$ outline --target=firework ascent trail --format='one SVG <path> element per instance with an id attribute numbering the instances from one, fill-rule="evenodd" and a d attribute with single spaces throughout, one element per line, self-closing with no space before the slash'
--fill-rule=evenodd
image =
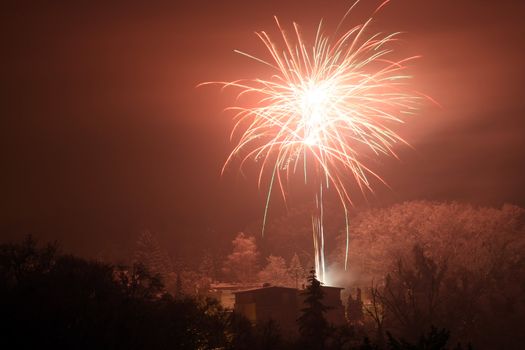
<path id="1" fill-rule="evenodd" d="M 326 190 L 335 191 L 342 205 L 346 222 L 346 248 L 345 269 L 348 262 L 348 209 L 352 204 L 347 182 L 353 180 L 362 191 L 372 191 L 370 178 L 382 179 L 363 163 L 361 154 L 365 148 L 377 155 L 384 154 L 394 156 L 393 146 L 397 143 L 407 143 L 388 126 L 403 122 L 402 116 L 413 114 L 423 96 L 406 88 L 409 75 L 405 74 L 405 64 L 418 56 L 395 60 L 391 43 L 397 40 L 399 33 L 370 33 L 372 18 L 388 1 L 379 6 L 368 20 L 338 35 L 339 30 L 358 2 L 346 12 L 333 35 L 325 35 L 322 20 L 311 45 L 303 36 L 297 23 L 293 23 L 291 33 L 286 32 L 276 16 L 275 20 L 280 33 L 279 42 L 274 40 L 264 31 L 255 33 L 266 47 L 270 57 L 266 60 L 240 51 L 235 51 L 271 68 L 276 72 L 267 80 L 262 78 L 201 84 L 217 84 L 240 89 L 238 97 L 248 94 L 256 96 L 257 102 L 251 106 L 238 106 L 227 108 L 236 111 L 236 123 L 231 136 L 239 139 L 225 163 L 223 169 L 236 157 L 241 157 L 241 169 L 246 161 L 255 160 L 260 164 L 259 187 L 266 177 L 270 180 L 263 220 L 262 235 L 264 233 L 272 189 L 276 184 L 286 200 L 285 187 L 292 174 L 301 172 L 302 181 L 316 184 L 317 190 L 313 197 L 316 209 L 312 217 L 313 238 L 316 270 L 321 281 L 326 279 L 324 254 L 323 195 Z"/>

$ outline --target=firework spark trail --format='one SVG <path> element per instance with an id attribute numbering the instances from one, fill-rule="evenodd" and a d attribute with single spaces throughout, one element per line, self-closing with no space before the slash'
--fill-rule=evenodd
<path id="1" fill-rule="evenodd" d="M 288 34 L 275 16 L 281 39 L 280 45 L 264 31 L 256 33 L 271 56 L 270 61 L 239 51 L 235 51 L 272 68 L 276 73 L 268 80 L 258 78 L 229 82 L 207 83 L 239 88 L 238 98 L 248 94 L 257 96 L 257 103 L 250 107 L 237 106 L 228 108 L 236 111 L 236 123 L 231 134 L 240 139 L 226 161 L 223 170 L 237 157 L 241 158 L 241 168 L 249 159 L 261 162 L 258 183 L 260 188 L 266 175 L 270 175 L 270 180 L 263 221 L 262 233 L 264 233 L 272 189 L 276 183 L 282 195 L 286 199 L 285 186 L 291 175 L 299 171 L 304 172 L 304 183 L 308 182 L 309 176 L 319 183 L 318 193 L 314 196 L 317 210 L 312 219 L 316 263 L 320 276 L 324 277 L 323 189 L 334 188 L 344 209 L 346 223 L 347 245 L 345 264 L 346 269 L 348 254 L 348 208 L 353 204 L 346 184 L 351 177 L 362 191 L 372 191 L 370 177 L 385 182 L 361 161 L 363 146 L 377 155 L 384 154 L 396 157 L 392 147 L 397 143 L 406 143 L 388 125 L 403 122 L 402 116 L 413 113 L 423 96 L 407 89 L 407 81 L 410 77 L 404 73 L 406 63 L 416 57 L 394 59 L 391 43 L 397 40 L 398 33 L 377 33 L 367 36 L 372 18 L 352 28 L 334 39 L 324 34 L 322 20 L 319 24 L 312 45 L 308 45 L 301 33 L 297 23 L 293 22 L 293 35 Z M 357 3 L 357 1 L 343 17 L 337 28 L 336 33 Z M 376 10 L 374 14 L 388 2 L 384 1 Z"/>

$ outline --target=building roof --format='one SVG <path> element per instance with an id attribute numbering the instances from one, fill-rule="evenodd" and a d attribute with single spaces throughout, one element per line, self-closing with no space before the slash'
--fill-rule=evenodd
<path id="1" fill-rule="evenodd" d="M 234 292 L 232 293 L 235 294 L 248 293 L 253 292 L 257 292 L 265 290 L 274 289 L 289 290 L 300 291 L 300 289 L 288 287 L 280 286 L 265 286 L 267 287 L 263 287 L 245 290 Z M 328 288 L 333 289 L 342 290 L 345 289 L 341 287 L 329 286 L 320 286 L 323 288 Z"/>
<path id="2" fill-rule="evenodd" d="M 234 292 L 233 294 L 237 294 L 253 292 L 258 292 L 264 290 L 276 289 L 287 290 L 292 290 L 296 291 L 299 289 L 294 288 L 279 286 L 268 286 L 264 287 L 246 290 Z"/>
<path id="3" fill-rule="evenodd" d="M 242 290 L 255 289 L 261 287 L 261 283 L 226 283 L 223 282 L 219 283 L 213 283 L 210 285 L 210 289 L 215 290 Z"/>

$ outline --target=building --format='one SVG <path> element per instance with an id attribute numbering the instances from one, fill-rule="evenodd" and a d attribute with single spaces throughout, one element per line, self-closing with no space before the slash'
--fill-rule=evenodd
<path id="1" fill-rule="evenodd" d="M 294 335 L 298 333 L 297 319 L 298 319 L 304 306 L 304 299 L 303 290 L 292 288 L 275 286 L 266 287 L 236 292 L 234 293 L 235 297 L 234 311 L 244 316 L 254 324 L 263 324 L 271 319 L 277 322 L 284 334 Z M 323 286 L 321 287 L 324 293 L 323 304 L 329 308 L 325 315 L 328 322 L 334 325 L 341 325 L 345 323 L 344 308 L 341 299 L 341 291 L 343 288 Z"/>
<path id="2" fill-rule="evenodd" d="M 235 302 L 235 293 L 241 291 L 250 290 L 261 287 L 261 283 L 212 283 L 209 289 L 206 294 L 209 297 L 215 298 L 220 302 L 222 306 L 228 309 L 233 309 Z"/>

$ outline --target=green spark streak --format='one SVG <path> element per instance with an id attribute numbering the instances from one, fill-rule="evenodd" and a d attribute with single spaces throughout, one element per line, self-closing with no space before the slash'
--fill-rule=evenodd
<path id="1" fill-rule="evenodd" d="M 262 227 L 261 234 L 264 238 L 264 233 L 266 225 L 267 217 L 272 190 L 276 172 L 278 167 L 279 162 L 276 162 L 272 175 L 270 182 L 268 193 L 267 197 L 264 211 Z"/>

